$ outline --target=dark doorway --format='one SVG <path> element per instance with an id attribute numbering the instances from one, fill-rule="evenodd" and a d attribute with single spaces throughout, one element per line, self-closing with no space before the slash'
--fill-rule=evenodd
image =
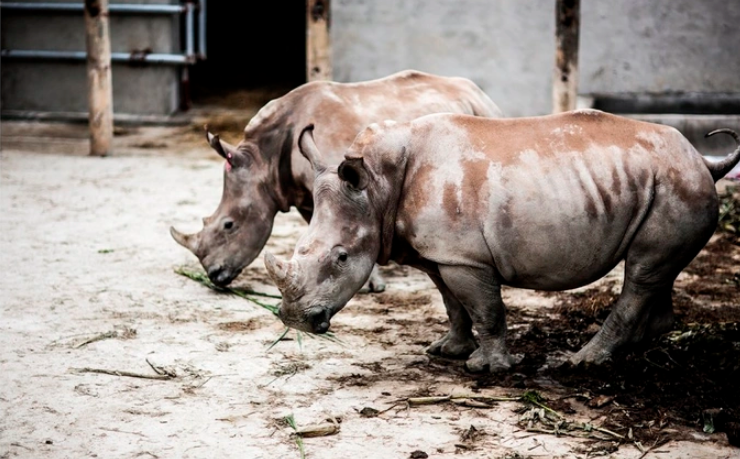
<path id="1" fill-rule="evenodd" d="M 294 0 L 284 1 L 265 1 L 229 2 L 212 0 L 207 3 L 206 33 L 207 41 L 207 59 L 196 64 L 189 70 L 190 101 L 194 108 L 204 105 L 243 109 L 245 101 L 266 101 L 279 96 L 306 82 L 306 25 L 305 1 Z"/>

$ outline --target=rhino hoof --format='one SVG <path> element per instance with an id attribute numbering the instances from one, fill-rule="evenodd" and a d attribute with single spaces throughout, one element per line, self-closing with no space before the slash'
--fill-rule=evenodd
<path id="1" fill-rule="evenodd" d="M 359 290 L 359 293 L 383 293 L 386 289 L 386 285 L 384 281 L 380 280 L 375 280 L 371 278 L 370 280 L 366 282 L 364 286 Z"/>
<path id="2" fill-rule="evenodd" d="M 386 285 L 383 281 L 378 282 L 374 282 L 370 281 L 368 285 L 368 289 L 370 293 L 380 293 L 385 291 L 386 289 Z"/>
<path id="3" fill-rule="evenodd" d="M 591 366 L 600 365 L 606 363 L 611 360 L 611 353 L 605 350 L 599 351 L 594 351 L 586 347 L 571 357 L 568 362 L 572 367 L 581 368 L 587 368 Z"/>
<path id="4" fill-rule="evenodd" d="M 433 343 L 427 348 L 426 352 L 432 355 L 436 355 L 449 358 L 467 358 L 474 352 L 477 347 L 475 340 L 471 338 L 465 339 L 458 339 L 450 337 L 449 332 L 448 335 Z"/>
<path id="5" fill-rule="evenodd" d="M 483 352 L 482 348 L 478 348 L 465 363 L 465 366 L 468 371 L 472 373 L 481 373 L 485 372 L 494 373 L 498 373 L 508 371 L 512 365 L 519 363 L 523 359 L 522 355 L 513 356 L 509 354 L 492 354 L 488 355 Z"/>

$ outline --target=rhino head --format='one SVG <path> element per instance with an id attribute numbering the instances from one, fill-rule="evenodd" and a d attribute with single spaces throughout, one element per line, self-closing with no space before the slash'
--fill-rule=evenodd
<path id="1" fill-rule="evenodd" d="M 398 192 L 398 173 L 380 174 L 361 156 L 362 143 L 355 142 L 339 166 L 328 166 L 321 161 L 322 156 L 313 139 L 313 126 L 309 125 L 300 134 L 298 144 L 301 152 L 310 162 L 315 172 L 314 191 L 314 213 L 307 230 L 298 240 L 291 261 L 281 261 L 268 252 L 264 256 L 265 265 L 270 276 L 283 295 L 279 315 L 284 324 L 299 330 L 315 333 L 324 333 L 329 330 L 331 318 L 339 312 L 368 279 L 376 262 L 387 263 L 390 254 Z"/>
<path id="2" fill-rule="evenodd" d="M 270 185 L 276 172 L 260 153 L 258 145 L 245 139 L 236 146 L 231 145 L 209 132 L 206 126 L 206 137 L 210 145 L 225 161 L 222 198 L 214 214 L 203 219 L 203 230 L 194 234 L 184 234 L 171 227 L 170 232 L 175 241 L 192 252 L 198 258 L 211 281 L 218 286 L 226 286 L 247 266 L 258 256 L 270 235 L 274 219 L 279 207 L 274 195 L 277 191 Z"/>

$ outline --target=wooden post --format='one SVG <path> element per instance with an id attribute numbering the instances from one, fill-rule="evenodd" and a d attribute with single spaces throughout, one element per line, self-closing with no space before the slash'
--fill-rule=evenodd
<path id="1" fill-rule="evenodd" d="M 553 113 L 557 113 L 575 109 L 576 103 L 578 80 L 578 59 L 580 12 L 580 0 L 556 0 L 556 31 L 555 40 L 556 44 L 555 65 L 553 77 Z"/>
<path id="2" fill-rule="evenodd" d="M 322 80 L 332 80 L 332 74 L 331 52 L 330 33 L 330 0 L 307 0 L 307 28 L 306 32 L 307 68 L 307 81 Z"/>
<path id="3" fill-rule="evenodd" d="M 111 54 L 108 19 L 108 0 L 85 0 L 84 11 L 86 33 L 88 88 L 90 137 L 91 143 L 90 154 L 96 156 L 106 156 L 110 151 L 112 142 L 113 128 L 111 60 Z"/>

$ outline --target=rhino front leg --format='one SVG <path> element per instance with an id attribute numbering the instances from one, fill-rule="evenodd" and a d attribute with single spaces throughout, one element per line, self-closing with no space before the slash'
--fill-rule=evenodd
<path id="1" fill-rule="evenodd" d="M 380 273 L 379 274 L 378 265 L 374 265 L 368 280 L 360 291 L 363 292 L 376 293 L 380 293 L 386 290 L 386 283 L 384 279 Z"/>
<path id="2" fill-rule="evenodd" d="M 503 371 L 509 369 L 516 361 L 509 353 L 505 344 L 506 327 L 505 312 L 505 307 L 501 297 L 501 288 L 491 270 L 478 268 L 454 266 L 439 266 L 441 279 L 467 311 L 477 332 L 480 345 L 472 354 L 466 362 L 467 369 L 472 372 L 483 372 L 487 370 L 491 372 Z"/>
<path id="3" fill-rule="evenodd" d="M 430 274 L 429 276 L 439 290 L 443 300 L 450 323 L 450 330 L 445 336 L 430 345 L 426 352 L 430 354 L 454 358 L 467 358 L 474 352 L 477 346 L 472 330 L 472 320 L 468 313 L 462 305 L 447 287 L 439 276 Z"/>

